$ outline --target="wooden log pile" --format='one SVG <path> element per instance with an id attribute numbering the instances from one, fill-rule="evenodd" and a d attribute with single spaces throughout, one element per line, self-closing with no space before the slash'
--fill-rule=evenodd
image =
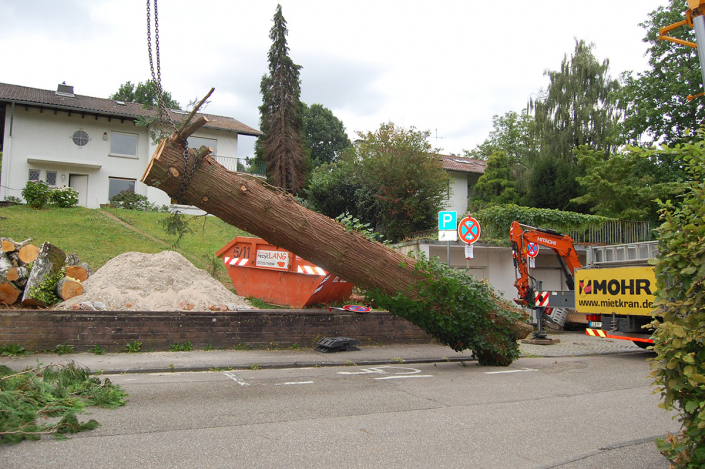
<path id="1" fill-rule="evenodd" d="M 76 253 L 65 253 L 59 248 L 49 243 L 45 243 L 38 247 L 29 239 L 17 242 L 10 238 L 0 238 L 0 304 L 11 305 L 19 303 L 25 306 L 47 307 L 57 300 L 67 300 L 83 293 L 82 283 L 93 273 L 87 264 L 81 261 Z"/>

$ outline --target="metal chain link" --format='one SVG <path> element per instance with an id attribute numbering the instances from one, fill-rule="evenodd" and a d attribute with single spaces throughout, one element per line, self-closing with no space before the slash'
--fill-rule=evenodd
<path id="1" fill-rule="evenodd" d="M 160 131 L 160 137 L 164 136 L 163 122 L 165 117 L 169 121 L 175 132 L 179 132 L 176 124 L 169 114 L 163 99 L 163 91 L 161 81 L 160 50 L 159 39 L 158 10 L 157 0 L 153 0 L 154 4 L 154 20 L 156 67 L 156 75 L 152 50 L 150 0 L 147 0 L 147 37 L 150 67 L 153 82 L 157 90 L 158 113 L 163 117 L 159 119 Z M 195 157 L 189 169 L 189 158 L 188 145 L 186 140 L 182 139 L 184 167 L 184 172 L 180 189 L 174 197 L 177 202 L 182 203 L 181 198 L 185 192 L 190 182 L 194 172 L 196 163 Z"/>

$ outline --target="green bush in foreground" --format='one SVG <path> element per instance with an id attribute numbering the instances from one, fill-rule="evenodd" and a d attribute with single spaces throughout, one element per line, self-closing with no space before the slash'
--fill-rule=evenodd
<path id="1" fill-rule="evenodd" d="M 659 239 L 658 260 L 655 267 L 658 294 L 655 312 L 662 317 L 663 323 L 656 320 L 651 324 L 656 328 L 654 335 L 654 350 L 657 355 L 651 362 L 652 375 L 663 399 L 659 407 L 675 410 L 682 425 L 682 432 L 657 441 L 657 446 L 664 455 L 671 460 L 673 468 L 705 468 L 705 293 L 703 284 L 705 277 L 705 203 L 705 140 L 694 144 L 687 144 L 670 151 L 682 160 L 690 176 L 690 188 L 679 207 L 675 207 L 670 201 L 661 204 L 661 214 L 664 222 L 658 230 Z"/>
<path id="2" fill-rule="evenodd" d="M 91 377 L 88 369 L 82 368 L 72 362 L 66 365 L 37 366 L 36 368 L 18 372 L 0 364 L 0 444 L 17 442 L 27 439 L 37 439 L 43 434 L 52 434 L 56 436 L 94 429 L 100 424 L 92 419 L 87 422 L 79 423 L 76 414 L 81 413 L 88 405 L 114 409 L 125 404 L 126 393 L 118 386 L 112 384 L 107 378 L 101 382 L 99 378 Z M 59 423 L 38 423 L 44 421 L 43 417 L 60 417 Z"/>
<path id="3" fill-rule="evenodd" d="M 506 366 L 519 357 L 518 337 L 514 323 L 522 320 L 522 315 L 517 309 L 497 295 L 489 285 L 459 270 L 450 268 L 434 259 L 427 260 L 421 254 L 415 266 L 415 272 L 423 274 L 423 280 L 409 287 L 409 294 L 401 293 L 391 296 L 384 294 L 378 290 L 367 291 L 366 296 L 375 306 L 386 310 L 409 321 L 431 335 L 441 343 L 450 347 L 456 351 L 471 350 L 481 365 L 498 366 Z"/>

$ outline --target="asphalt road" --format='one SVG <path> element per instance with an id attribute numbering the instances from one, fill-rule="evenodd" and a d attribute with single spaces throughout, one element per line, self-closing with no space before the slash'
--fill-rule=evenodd
<path id="1" fill-rule="evenodd" d="M 541 358 L 522 358 L 507 368 L 480 367 L 474 362 L 459 362 L 234 371 L 113 375 L 109 377 L 131 394 L 127 407 L 114 410 L 92 409 L 81 418 L 96 418 L 103 426 L 59 442 L 49 438 L 0 448 L 2 468 L 223 467 L 461 467 L 484 468 L 668 468 L 668 461 L 656 451 L 652 439 L 678 430 L 677 422 L 657 406 L 659 396 L 653 395 L 647 360 L 650 354 L 640 352 L 614 355 Z"/>

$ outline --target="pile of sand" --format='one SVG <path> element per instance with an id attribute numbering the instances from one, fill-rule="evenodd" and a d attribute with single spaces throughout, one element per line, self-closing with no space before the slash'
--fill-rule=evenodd
<path id="1" fill-rule="evenodd" d="M 179 253 L 172 251 L 166 251 L 156 254 L 147 254 L 135 252 L 124 253 L 115 257 L 82 283 L 84 294 L 58 304 L 55 309 L 77 309 L 155 311 L 173 311 L 186 310 L 195 311 L 253 309 L 251 305 L 244 299 L 227 290 L 224 286 L 203 270 L 197 268 Z"/>

